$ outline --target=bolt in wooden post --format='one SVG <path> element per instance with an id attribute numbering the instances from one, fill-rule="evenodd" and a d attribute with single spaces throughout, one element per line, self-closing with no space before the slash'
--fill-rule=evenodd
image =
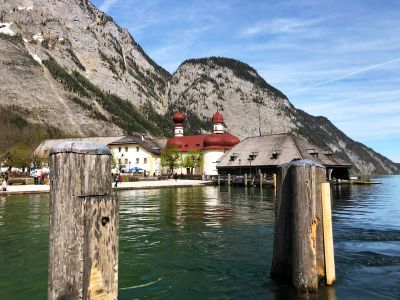
<path id="1" fill-rule="evenodd" d="M 321 182 L 325 177 L 325 168 L 321 165 L 309 160 L 298 160 L 282 166 L 279 171 L 279 177 L 278 197 L 277 201 L 273 258 L 271 272 L 271 276 L 276 277 L 284 278 L 291 282 L 296 289 L 303 292 L 316 292 L 318 287 L 318 282 L 321 276 L 325 276 L 324 270 L 323 249 L 322 219 L 321 196 Z"/>
<path id="2" fill-rule="evenodd" d="M 231 174 L 228 174 L 227 181 L 228 186 L 232 185 L 231 184 Z"/>
<path id="3" fill-rule="evenodd" d="M 118 207 L 117 200 L 111 196 L 111 154 L 109 149 L 104 145 L 91 142 L 71 142 L 62 142 L 51 149 L 49 161 L 51 178 L 50 185 L 50 217 L 49 236 L 48 299 L 117 299 L 118 287 Z"/>

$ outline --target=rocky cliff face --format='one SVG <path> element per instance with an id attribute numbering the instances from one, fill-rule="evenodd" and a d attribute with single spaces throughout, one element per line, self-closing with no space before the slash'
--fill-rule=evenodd
<path id="1" fill-rule="evenodd" d="M 156 136 L 172 135 L 171 113 L 177 109 L 186 112 L 188 121 L 186 133 L 195 133 L 211 130 L 209 118 L 217 110 L 221 111 L 231 132 L 242 138 L 253 135 L 287 132 L 294 132 L 323 148 L 330 149 L 356 166 L 356 171 L 363 173 L 394 173 L 399 171 L 394 163 L 363 145 L 353 141 L 325 118 L 312 116 L 294 107 L 283 93 L 269 85 L 253 68 L 238 61 L 225 58 L 206 58 L 185 61 L 172 76 L 151 60 L 126 30 L 119 27 L 110 17 L 98 10 L 88 0 L 18 0 L 14 1 L 0 0 L 0 106 L 16 115 L 18 120 L 22 118 L 25 123 L 54 128 L 69 136 L 114 135 L 136 131 L 145 131 Z"/>
<path id="2" fill-rule="evenodd" d="M 314 117 L 301 110 L 295 108 L 283 93 L 269 85 L 264 79 L 260 77 L 254 69 L 247 65 L 238 61 L 226 58 L 211 57 L 211 58 L 188 60 L 181 65 L 173 76 L 171 85 L 170 100 L 172 106 L 196 112 L 202 118 L 209 118 L 217 109 L 223 113 L 227 127 L 235 134 L 241 138 L 257 135 L 262 135 L 275 133 L 292 132 L 306 139 L 323 149 L 330 150 L 343 159 L 355 165 L 354 172 L 364 174 L 378 173 L 383 174 L 393 174 L 399 171 L 397 167 L 393 162 L 360 143 L 354 141 L 337 128 L 327 119 L 323 117 Z"/>
<path id="3" fill-rule="evenodd" d="M 56 127 L 61 127 L 65 133 L 73 135 L 106 134 L 120 134 L 127 127 L 112 121 L 116 113 L 101 101 L 93 98 L 93 93 L 77 93 L 79 82 L 79 75 L 88 80 L 106 94 L 113 94 L 137 107 L 151 105 L 156 112 L 165 111 L 167 104 L 165 95 L 170 74 L 154 63 L 144 52 L 127 31 L 115 24 L 111 18 L 95 8 L 88 0 L 63 0 L 59 1 L 37 0 L 26 0 L 14 1 L 0 0 L 0 44 L 1 54 L 0 86 L 1 92 L 0 101 L 1 105 L 21 112 L 29 121 L 46 123 Z M 58 69 L 52 72 L 44 61 L 54 60 L 58 65 Z M 74 83 L 63 75 L 75 73 Z"/>

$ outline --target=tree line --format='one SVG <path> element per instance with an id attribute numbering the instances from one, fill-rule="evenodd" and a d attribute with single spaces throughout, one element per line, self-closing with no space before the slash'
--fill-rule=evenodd
<path id="1" fill-rule="evenodd" d="M 2 125 L 0 128 L 0 162 L 1 166 L 11 169 L 11 167 L 26 169 L 33 168 L 39 168 L 47 163 L 47 157 L 42 157 L 34 152 L 35 150 L 42 140 L 50 138 L 58 138 L 62 136 L 60 132 L 57 128 L 41 125 L 33 125 L 21 116 L 17 111 L 12 108 L 8 109 L 4 108 L 0 108 L 0 121 Z"/>

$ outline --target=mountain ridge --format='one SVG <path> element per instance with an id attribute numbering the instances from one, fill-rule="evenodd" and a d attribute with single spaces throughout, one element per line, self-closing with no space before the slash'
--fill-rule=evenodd
<path id="1" fill-rule="evenodd" d="M 0 106 L 24 119 L 29 124 L 58 129 L 57 136 L 117 135 L 134 131 L 146 131 L 156 136 L 172 136 L 173 126 L 170 116 L 175 110 L 181 110 L 187 114 L 186 135 L 211 131 L 210 117 L 217 109 L 223 113 L 228 128 L 239 137 L 282 132 L 293 132 L 321 147 L 329 149 L 354 164 L 356 173 L 399 173 L 398 166 L 366 146 L 354 141 L 338 129 L 326 118 L 312 116 L 294 107 L 284 93 L 272 86 L 249 65 L 234 59 L 222 57 L 197 58 L 185 60 L 172 75 L 150 58 L 127 30 L 122 28 L 109 16 L 100 11 L 87 0 L 58 1 L 38 0 L 19 0 L 12 2 L 0 0 L 0 49 L 4 55 L 0 59 Z"/>

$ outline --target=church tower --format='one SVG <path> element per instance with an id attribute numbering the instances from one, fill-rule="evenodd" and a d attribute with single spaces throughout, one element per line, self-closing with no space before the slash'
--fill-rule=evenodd
<path id="1" fill-rule="evenodd" d="M 224 119 L 222 115 L 222 114 L 217 111 L 212 117 L 213 129 L 213 133 L 216 134 L 223 134 L 224 132 Z"/>
<path id="2" fill-rule="evenodd" d="M 173 116 L 174 128 L 174 136 L 177 137 L 182 137 L 183 135 L 183 127 L 185 120 L 185 116 L 184 114 L 180 112 L 176 112 Z"/>

